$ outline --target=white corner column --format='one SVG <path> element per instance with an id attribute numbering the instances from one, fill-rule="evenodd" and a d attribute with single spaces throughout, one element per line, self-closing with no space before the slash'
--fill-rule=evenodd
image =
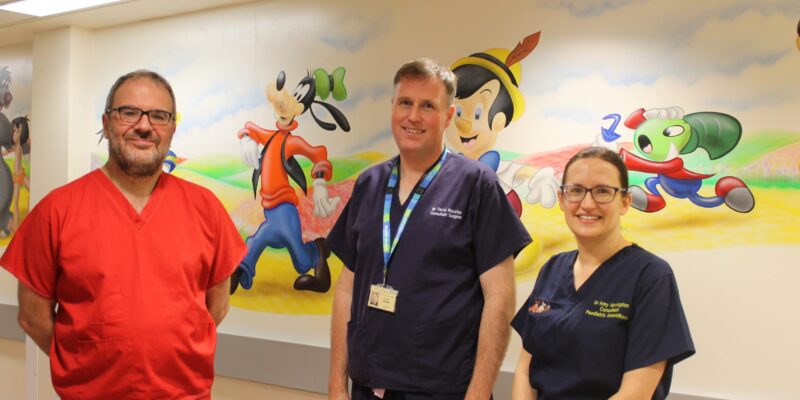
<path id="1" fill-rule="evenodd" d="M 30 181 L 30 202 L 32 207 L 50 191 L 88 172 L 91 164 L 90 151 L 94 133 L 99 127 L 92 128 L 90 81 L 92 54 L 92 32 L 84 29 L 72 27 L 67 27 L 49 31 L 36 33 L 33 42 L 33 72 L 31 117 L 32 143 Z M 48 400 L 57 398 L 51 384 L 48 358 L 28 336 L 26 342 L 26 399 L 31 400 Z"/>

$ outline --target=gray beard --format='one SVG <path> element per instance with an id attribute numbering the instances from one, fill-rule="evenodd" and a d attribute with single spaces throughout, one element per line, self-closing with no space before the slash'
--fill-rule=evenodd
<path id="1" fill-rule="evenodd" d="M 155 175 L 158 172 L 162 170 L 162 165 L 167 155 L 157 155 L 151 160 L 141 162 L 127 159 L 119 148 L 115 146 L 109 146 L 110 148 L 109 156 L 114 159 L 114 160 L 121 170 L 127 175 L 135 177 L 146 177 Z"/>

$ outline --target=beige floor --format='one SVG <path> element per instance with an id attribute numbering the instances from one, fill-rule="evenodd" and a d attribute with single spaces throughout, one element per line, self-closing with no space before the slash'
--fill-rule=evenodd
<path id="1" fill-rule="evenodd" d="M 273 399 L 278 400 L 318 400 L 327 399 L 326 395 L 285 388 L 277 386 L 267 385 L 225 377 L 217 376 L 212 391 L 212 400 L 262 399 L 269 400 Z"/>
<path id="2" fill-rule="evenodd" d="M 311 400 L 326 399 L 324 395 L 285 388 L 225 377 L 217 376 L 212 391 L 212 399 L 217 400 L 238 400 L 263 399 L 268 400 L 272 399 L 279 400 Z M 25 346 L 23 342 L 0 338 L 0 399 L 7 400 L 25 399 Z"/>

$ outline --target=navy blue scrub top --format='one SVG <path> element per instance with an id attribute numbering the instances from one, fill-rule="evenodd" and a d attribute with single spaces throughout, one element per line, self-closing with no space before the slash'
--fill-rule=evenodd
<path id="1" fill-rule="evenodd" d="M 457 393 L 466 391 L 474 367 L 480 318 L 484 303 L 479 276 L 508 257 L 517 254 L 531 239 L 508 202 L 494 172 L 485 165 L 450 152 L 441 169 L 420 200 L 409 219 L 390 263 L 387 284 L 399 291 L 394 314 L 367 307 L 370 285 L 380 283 L 383 277 L 382 228 L 384 198 L 393 160 L 370 168 L 359 176 L 350 199 L 328 237 L 326 244 L 354 274 L 351 315 L 348 325 L 348 371 L 352 380 L 363 386 L 396 390 L 435 393 Z M 394 235 L 405 208 L 394 195 L 390 218 Z"/>
<path id="2" fill-rule="evenodd" d="M 530 381 L 533 388 L 538 389 L 538 400 L 557 399 L 597 399 L 610 397 L 619 389 L 623 373 L 667 359 L 667 366 L 653 398 L 664 399 L 668 393 L 674 364 L 692 355 L 695 351 L 673 273 L 667 262 L 634 244 L 622 249 L 601 265 L 578 290 L 574 289 L 573 265 L 578 253 L 574 251 L 559 254 L 551 258 L 541 269 L 532 294 L 513 319 L 512 326 L 521 335 L 524 349 L 531 354 Z"/>

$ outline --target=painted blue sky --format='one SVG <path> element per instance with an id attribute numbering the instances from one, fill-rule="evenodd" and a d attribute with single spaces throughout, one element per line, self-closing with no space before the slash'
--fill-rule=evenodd
<path id="1" fill-rule="evenodd" d="M 800 108 L 800 55 L 795 46 L 797 18 L 800 14 L 800 2 L 782 0 L 708 2 L 647 0 L 512 0 L 496 3 L 468 0 L 455 3 L 417 0 L 400 4 L 366 1 L 333 4 L 307 0 L 266 2 L 105 30 L 96 43 L 97 51 L 107 55 L 99 60 L 96 104 L 100 113 L 107 88 L 116 76 L 137 66 L 158 69 L 174 83 L 182 119 L 173 147 L 189 157 L 202 154 L 240 152 L 235 135 L 247 120 L 272 128 L 274 116 L 264 97 L 264 88 L 284 69 L 291 89 L 309 69 L 345 67 L 349 99 L 336 105 L 349 117 L 352 132 L 335 136 L 318 128 L 307 114 L 299 117 L 303 137 L 311 143 L 326 145 L 333 156 L 343 156 L 367 149 L 394 152 L 388 128 L 393 72 L 402 62 L 425 55 L 448 64 L 461 57 L 493 47 L 511 48 L 525 35 L 542 30 L 539 47 L 522 62 L 521 88 L 526 98 L 526 113 L 501 133 L 497 147 L 530 153 L 593 140 L 606 113 L 627 114 L 638 108 L 681 106 L 688 112 L 713 111 L 727 112 L 739 118 L 747 131 L 775 128 L 797 130 L 795 114 Z M 129 43 L 156 43 L 135 53 L 119 51 Z"/>

